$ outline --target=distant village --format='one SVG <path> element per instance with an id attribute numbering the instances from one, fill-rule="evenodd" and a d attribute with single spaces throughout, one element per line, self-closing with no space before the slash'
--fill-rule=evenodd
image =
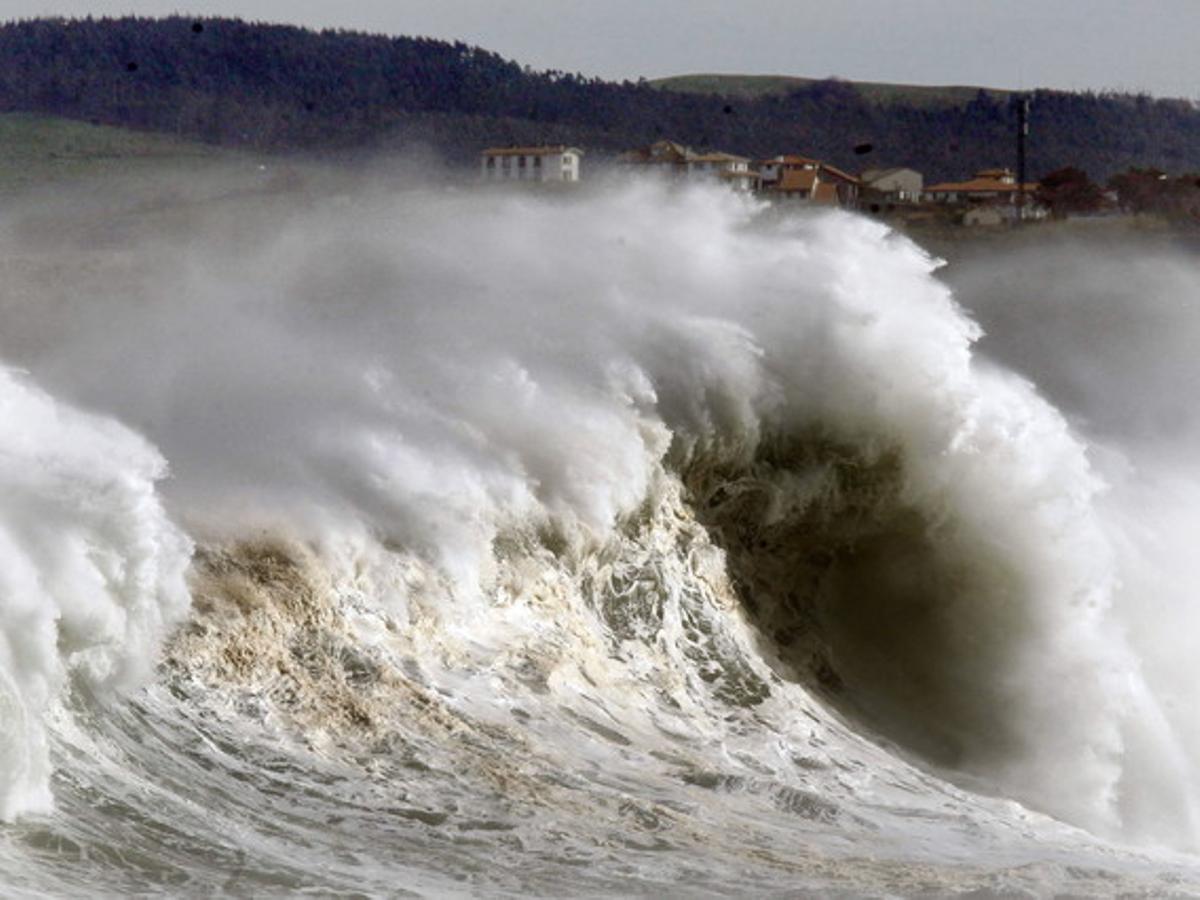
<path id="1" fill-rule="evenodd" d="M 793 153 L 757 160 L 725 152 L 699 152 L 674 141 L 662 140 L 624 153 L 617 158 L 618 165 L 633 171 L 658 173 L 674 179 L 722 183 L 735 191 L 754 193 L 770 201 L 852 209 L 877 214 L 918 214 L 923 210 L 941 219 L 968 226 L 1000 226 L 1020 220 L 1046 218 L 1050 210 L 1038 201 L 1039 183 L 1019 184 L 1013 172 L 1001 167 L 966 174 L 963 180 L 926 185 L 922 173 L 907 167 L 873 168 L 854 175 L 821 160 Z M 554 183 L 580 182 L 583 151 L 572 146 L 493 147 L 481 151 L 480 174 L 484 181 Z"/>

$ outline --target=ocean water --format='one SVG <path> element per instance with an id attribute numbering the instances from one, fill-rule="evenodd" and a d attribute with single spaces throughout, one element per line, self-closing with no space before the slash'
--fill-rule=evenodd
<path id="1" fill-rule="evenodd" d="M 0 223 L 0 873 L 6 895 L 449 896 L 1192 896 L 1200 894 L 1200 714 L 1196 702 L 1194 547 L 1200 507 L 1193 404 L 1200 273 L 1185 250 L 1035 241 L 949 265 L 878 223 L 838 212 L 779 214 L 723 191 L 627 181 L 564 195 L 367 183 L 222 194 L 218 183 L 167 196 L 68 195 L 6 212 Z"/>

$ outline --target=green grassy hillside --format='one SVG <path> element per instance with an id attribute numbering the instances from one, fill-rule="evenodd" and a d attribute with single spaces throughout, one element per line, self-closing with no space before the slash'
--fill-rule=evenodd
<path id="1" fill-rule="evenodd" d="M 0 114 L 0 192 L 6 193 L 54 182 L 95 178 L 138 176 L 184 165 L 203 167 L 231 159 L 233 155 L 230 151 L 163 135 L 89 124 L 63 118 L 21 113 Z"/>
<path id="2" fill-rule="evenodd" d="M 756 98 L 772 95 L 782 95 L 822 80 L 802 77 L 713 74 L 693 74 L 651 80 L 650 85 L 661 89 L 684 93 L 717 94 L 733 97 Z M 848 81 L 866 100 L 886 104 L 901 103 L 924 108 L 957 106 L 968 102 L 976 96 L 980 88 L 971 86 L 930 86 Z M 1010 91 L 985 88 L 997 100 L 1007 97 Z"/>

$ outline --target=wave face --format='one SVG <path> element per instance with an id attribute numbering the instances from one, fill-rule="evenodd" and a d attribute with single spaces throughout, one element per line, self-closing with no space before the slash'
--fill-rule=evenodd
<path id="1" fill-rule="evenodd" d="M 3 498 L 0 539 L 0 705 L 5 729 L 0 737 L 0 818 L 10 820 L 20 812 L 50 809 L 48 748 L 43 718 L 69 675 L 98 692 L 147 677 L 165 629 L 179 620 L 189 604 L 184 576 L 191 550 L 188 540 L 166 517 L 154 488 L 164 469 L 163 459 L 139 437 L 114 423 L 64 407 L 10 371 L 0 370 L 0 406 L 6 426 L 0 434 L 0 488 Z"/>
<path id="2" fill-rule="evenodd" d="M 1153 440 L 1070 420 L 1036 390 L 1038 354 L 1019 359 L 1020 330 L 1043 333 L 1038 310 L 1005 319 L 982 265 L 950 273 L 962 294 L 999 323 L 988 347 L 1023 375 L 977 353 L 981 330 L 935 273 L 941 263 L 880 225 L 840 213 L 777 215 L 725 192 L 632 182 L 569 196 L 336 184 L 285 194 L 216 197 L 220 185 L 192 186 L 190 195 L 8 215 L 0 357 L 28 374 L 2 376 L 0 583 L 1 812 L 14 823 L 0 865 L 15 890 L 353 890 L 426 894 L 616 892 L 1071 890 L 1097 894 L 1198 884 L 1189 854 L 1200 848 L 1193 660 L 1172 624 L 1195 619 L 1190 580 L 1178 572 L 1180 502 L 1146 507 L 1148 493 L 1197 482 Z M 1045 351 L 1087 355 L 1066 336 Z"/>

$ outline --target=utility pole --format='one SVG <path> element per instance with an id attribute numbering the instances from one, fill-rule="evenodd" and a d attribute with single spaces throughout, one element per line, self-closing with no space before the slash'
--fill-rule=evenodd
<path id="1" fill-rule="evenodd" d="M 1017 100 L 1017 181 L 1018 189 L 1016 198 L 1017 202 L 1017 222 L 1021 224 L 1025 220 L 1026 164 L 1026 146 L 1029 129 L 1028 117 L 1030 104 L 1029 98 L 1025 95 L 1020 95 Z"/>

